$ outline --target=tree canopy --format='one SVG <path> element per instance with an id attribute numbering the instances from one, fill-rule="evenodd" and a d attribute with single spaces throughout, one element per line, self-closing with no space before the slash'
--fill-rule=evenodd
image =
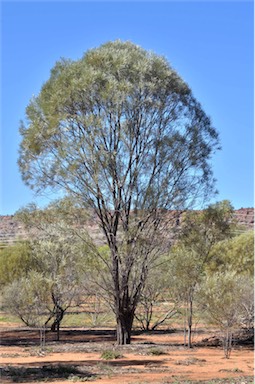
<path id="1" fill-rule="evenodd" d="M 227 271 L 234 271 L 238 274 L 247 274 L 253 277 L 254 273 L 254 235 L 253 231 L 248 231 L 241 234 L 230 239 L 226 239 L 219 242 L 214 246 L 211 252 L 211 261 L 208 266 L 208 272 L 214 273 L 216 271 L 226 272 Z"/>
<path id="2" fill-rule="evenodd" d="M 14 245 L 10 245 L 1 249 L 0 252 L 0 287 L 10 283 L 14 280 L 24 277 L 28 274 L 31 269 L 37 270 L 37 264 L 35 259 L 33 258 L 31 250 L 31 246 L 28 241 L 24 241 L 26 242 L 21 242 Z"/>
<path id="3" fill-rule="evenodd" d="M 201 186 L 211 187 L 211 169 L 208 160 L 213 152 L 218 146 L 218 134 L 211 124 L 210 120 L 194 97 L 189 87 L 170 66 L 165 59 L 128 42 L 115 41 L 107 43 L 96 49 L 88 51 L 80 60 L 74 61 L 61 59 L 52 70 L 50 78 L 43 86 L 39 95 L 31 100 L 26 110 L 27 125 L 21 124 L 22 139 L 19 164 L 23 178 L 27 184 L 37 189 L 41 189 L 49 185 L 62 187 L 75 193 L 86 203 L 93 204 L 95 208 L 104 204 L 110 209 L 115 209 L 117 196 L 121 209 L 126 210 L 130 205 L 132 209 L 150 208 L 154 207 L 171 208 L 187 203 L 186 198 L 201 192 Z"/>

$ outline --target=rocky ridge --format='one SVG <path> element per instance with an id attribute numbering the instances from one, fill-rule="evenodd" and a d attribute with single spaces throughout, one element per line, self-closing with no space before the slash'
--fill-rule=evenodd
<path id="1" fill-rule="evenodd" d="M 0 243 L 5 245 L 14 243 L 19 240 L 25 239 L 28 237 L 24 225 L 15 218 L 14 215 L 0 215 Z M 241 208 L 234 211 L 234 217 L 240 225 L 243 231 L 250 230 L 254 229 L 254 208 Z M 91 220 L 86 224 L 87 230 L 92 239 L 98 244 L 104 243 L 104 237 L 100 229 L 97 221 L 94 216 L 94 220 Z"/>

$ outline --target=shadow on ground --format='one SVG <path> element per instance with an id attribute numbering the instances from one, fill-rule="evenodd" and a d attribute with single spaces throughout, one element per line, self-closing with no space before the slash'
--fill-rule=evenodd
<path id="1" fill-rule="evenodd" d="M 60 343 L 78 345 L 91 345 L 94 343 L 109 343 L 113 345 L 116 341 L 116 331 L 108 329 L 61 329 L 60 334 Z M 1 346 L 35 346 L 40 344 L 40 334 L 39 330 L 30 328 L 21 328 L 23 329 L 1 330 Z M 133 331 L 131 336 L 135 336 L 133 339 L 133 346 L 137 343 L 143 344 L 154 345 L 177 347 L 183 346 L 182 342 L 170 342 L 165 343 L 163 338 L 161 342 L 152 342 L 148 340 L 148 335 L 168 335 L 174 333 L 180 332 L 182 331 L 170 330 L 158 330 L 154 331 Z M 233 346 L 244 346 L 247 348 L 254 348 L 254 333 L 253 329 L 245 332 L 244 330 L 233 336 Z M 193 344 L 194 346 L 201 347 L 205 346 L 208 347 L 216 347 L 221 346 L 222 341 L 217 336 L 213 336 Z M 56 342 L 56 333 L 48 330 L 46 332 L 46 344 L 49 343 Z M 202 329 L 199 333 L 203 333 Z M 197 330 L 195 334 L 199 334 Z"/>
<path id="2" fill-rule="evenodd" d="M 60 342 L 76 344 L 83 343 L 88 343 L 95 342 L 99 343 L 106 342 L 116 342 L 116 330 L 104 329 L 97 330 L 91 329 L 87 330 L 67 329 L 61 329 L 60 334 Z M 1 330 L 1 346 L 25 346 L 38 345 L 40 338 L 40 331 L 35 329 L 29 328 L 23 329 L 7 330 Z M 147 343 L 143 336 L 150 334 L 156 335 L 173 333 L 173 331 L 155 331 L 151 332 L 137 331 L 133 331 L 132 334 L 134 336 L 140 336 L 136 338 L 138 342 L 143 342 Z M 46 329 L 46 342 L 56 341 L 56 333 Z"/>
<path id="3" fill-rule="evenodd" d="M 114 342 L 116 338 L 115 331 L 109 330 L 96 331 L 92 330 L 60 330 L 60 341 L 66 343 L 74 343 L 101 342 Z M 38 345 L 40 338 L 40 334 L 39 330 L 25 329 L 18 329 L 14 330 L 1 331 L 1 346 L 25 346 Z M 51 342 L 56 340 L 56 333 L 48 330 L 46 332 L 46 342 Z"/>
<path id="4" fill-rule="evenodd" d="M 70 380 L 75 379 L 85 381 L 98 377 L 96 375 L 86 372 L 77 367 L 68 365 L 44 365 L 39 367 L 23 367 L 25 366 L 17 367 L 5 367 L 0 369 L 1 375 L 1 382 L 22 382 L 43 381 L 47 381 L 47 379 L 53 380 L 59 380 L 68 379 Z"/>
<path id="5" fill-rule="evenodd" d="M 121 368 L 133 366 L 138 366 L 153 367 L 162 365 L 163 361 L 153 360 L 127 360 L 129 361 L 121 360 L 104 361 L 100 360 L 88 360 L 76 362 L 76 361 L 65 362 L 65 364 L 61 364 L 58 362 L 52 363 L 48 362 L 38 363 L 38 362 L 26 364 L 26 366 L 22 363 L 13 366 L 7 366 L 0 369 L 1 383 L 12 383 L 16 382 L 27 383 L 39 381 L 56 380 L 83 381 L 88 381 L 99 378 L 98 374 L 88 372 L 88 369 L 95 370 L 98 372 L 105 369 L 114 368 Z"/>

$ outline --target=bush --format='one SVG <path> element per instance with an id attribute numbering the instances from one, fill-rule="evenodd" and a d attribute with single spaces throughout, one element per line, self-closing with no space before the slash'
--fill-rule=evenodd
<path id="1" fill-rule="evenodd" d="M 148 350 L 148 353 L 149 355 L 158 356 L 166 354 L 162 349 L 158 348 L 152 348 Z"/>
<path id="2" fill-rule="evenodd" d="M 105 350 L 101 355 L 101 359 L 108 360 L 110 360 L 119 359 L 123 357 L 123 355 L 121 355 L 118 351 L 110 350 Z"/>

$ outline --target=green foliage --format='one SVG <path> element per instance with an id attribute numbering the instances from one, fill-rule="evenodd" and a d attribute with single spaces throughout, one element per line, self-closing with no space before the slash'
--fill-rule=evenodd
<path id="1" fill-rule="evenodd" d="M 187 309 L 185 322 L 186 321 L 188 325 L 188 346 L 191 347 L 191 336 L 193 320 L 193 303 L 200 288 L 200 284 L 211 258 L 211 252 L 214 245 L 221 240 L 232 236 L 233 226 L 233 208 L 229 201 L 223 201 L 209 206 L 204 210 L 199 212 L 195 211 L 190 211 L 186 213 L 177 244 L 173 248 L 171 253 L 172 257 L 169 275 L 170 275 L 173 283 L 173 295 L 176 299 L 185 303 Z"/>
<path id="2" fill-rule="evenodd" d="M 49 293 L 50 291 L 50 281 L 39 273 L 34 271 L 30 271 L 27 276 L 14 281 L 3 289 L 3 307 L 7 309 L 10 313 L 19 317 L 26 325 L 33 326 L 42 326 L 48 318 L 52 308 L 51 298 Z"/>
<path id="3" fill-rule="evenodd" d="M 78 61 L 60 60 L 52 70 L 50 78 L 43 86 L 39 95 L 32 99 L 26 110 L 28 125 L 21 124 L 22 139 L 19 163 L 24 181 L 32 187 L 39 189 L 56 186 L 75 193 L 77 200 L 81 195 L 83 203 L 96 204 L 96 197 L 99 191 L 104 197 L 104 201 L 110 209 L 116 206 L 112 192 L 112 182 L 117 179 L 119 183 L 113 186 L 123 189 L 123 196 L 132 192 L 132 207 L 147 208 L 148 196 L 158 206 L 166 207 L 166 197 L 162 200 L 159 195 L 158 185 L 161 185 L 160 196 L 165 187 L 172 188 L 172 195 L 167 204 L 181 204 L 187 193 L 194 192 L 200 179 L 200 194 L 202 185 L 211 186 L 212 179 L 208 158 L 218 146 L 218 135 L 200 106 L 193 96 L 190 89 L 164 58 L 143 49 L 129 42 L 113 41 L 89 51 Z M 192 178 L 191 189 L 185 192 L 188 181 Z M 129 192 L 130 182 L 133 182 L 133 190 Z M 138 185 L 142 187 L 138 196 Z"/>
<path id="4" fill-rule="evenodd" d="M 2 316 L 0 316 L 0 322 L 7 323 L 18 323 L 22 324 L 22 323 L 19 317 L 17 317 L 17 316 L 6 313 L 2 314 Z M 2 300 L 2 296 L 1 299 L 1 306 L 3 305 Z"/>
<path id="5" fill-rule="evenodd" d="M 186 301 L 189 295 L 189 292 L 193 292 L 194 288 L 202 277 L 201 265 L 203 262 L 201 255 L 190 249 L 184 246 L 174 247 L 171 253 L 171 261 L 169 267 L 168 275 L 171 280 L 171 290 L 173 298 L 179 301 Z"/>
<path id="6" fill-rule="evenodd" d="M 81 235 L 82 231 L 75 231 L 57 216 L 57 211 L 55 211 L 55 216 L 50 223 L 45 220 L 53 217 L 46 211 L 38 211 L 33 208 L 30 220 L 31 223 L 40 224 L 37 228 L 36 234 L 27 244 L 30 259 L 29 270 L 24 273 L 25 262 L 21 267 L 17 264 L 17 277 L 16 275 L 10 284 L 9 280 L 4 290 L 4 304 L 7 310 L 16 315 L 25 323 L 29 325 L 46 324 L 54 317 L 60 323 L 67 308 L 79 305 L 83 299 L 83 289 L 82 285 L 84 265 L 86 258 L 86 248 L 77 233 Z M 24 253 L 20 253 L 19 258 L 21 259 Z M 29 216 L 28 212 L 22 213 Z M 16 246 L 14 254 L 16 258 L 16 250 Z"/>
<path id="7" fill-rule="evenodd" d="M 161 349 L 156 347 L 152 347 L 154 348 L 150 348 L 147 353 L 150 355 L 157 356 L 163 355 L 167 353 L 163 352 L 165 351 Z"/>
<path id="8" fill-rule="evenodd" d="M 241 323 L 241 305 L 244 279 L 235 275 L 237 274 L 231 272 L 225 273 L 217 273 L 205 279 L 200 295 L 201 295 L 201 301 L 213 323 L 218 325 L 223 329 L 227 327 L 233 327 Z"/>
<path id="9" fill-rule="evenodd" d="M 37 264 L 32 254 L 30 242 L 21 242 L 16 244 L 0 249 L 0 287 L 10 283 L 14 280 L 18 279 L 22 277 L 27 276 L 30 270 L 37 270 Z"/>
<path id="10" fill-rule="evenodd" d="M 169 275 L 168 271 L 171 265 L 169 255 L 164 255 L 157 258 L 156 263 L 150 265 L 150 270 L 149 270 L 145 285 L 142 291 L 135 317 L 138 322 L 138 325 L 144 330 L 153 330 L 177 314 L 177 309 L 175 308 L 175 304 L 172 293 L 173 282 L 169 279 Z M 161 310 L 159 310 L 160 301 L 171 302 L 168 307 Z"/>
<path id="11" fill-rule="evenodd" d="M 221 273 L 217 272 L 205 279 L 200 290 L 200 303 L 204 309 L 207 317 L 213 324 L 218 326 L 223 332 L 223 345 L 225 357 L 229 359 L 232 348 L 232 334 L 234 329 L 241 326 L 253 327 L 254 316 L 253 280 L 251 277 L 238 275 L 234 272 Z"/>
<path id="12" fill-rule="evenodd" d="M 91 211 L 85 208 L 80 208 L 70 196 L 52 202 L 48 206 L 43 209 L 39 209 L 35 204 L 30 204 L 16 212 L 16 218 L 24 224 L 31 238 L 35 239 L 30 245 L 33 249 L 33 254 L 39 264 L 40 271 L 54 271 L 51 266 L 45 265 L 55 258 L 55 264 L 61 262 L 60 254 L 62 253 L 62 263 L 66 264 L 65 259 L 71 268 L 75 267 L 79 274 L 86 273 L 90 275 L 97 273 L 105 268 L 105 259 L 109 259 L 109 247 L 106 246 L 96 247 L 85 228 L 91 223 L 92 217 Z M 57 262 L 56 257 L 59 257 Z"/>
<path id="13" fill-rule="evenodd" d="M 24 224 L 27 229 L 35 228 L 40 229 L 44 224 L 52 225 L 61 222 L 63 223 L 71 229 L 71 228 L 75 222 L 77 228 L 80 228 L 89 218 L 89 212 L 85 209 L 81 209 L 76 203 L 75 199 L 71 198 L 71 196 L 66 196 L 66 197 L 52 201 L 50 204 L 43 209 L 39 209 L 37 205 L 33 203 L 31 203 L 17 211 L 15 214 L 16 219 L 20 221 Z"/>
<path id="14" fill-rule="evenodd" d="M 233 208 L 227 200 L 211 205 L 203 211 L 199 212 L 195 211 L 187 212 L 184 221 L 181 233 L 177 242 L 172 248 L 170 256 L 169 275 L 173 284 L 173 290 L 174 296 L 184 299 L 190 295 L 201 280 L 205 272 L 205 270 L 212 257 L 211 253 L 213 246 L 223 239 L 230 237 L 232 233 L 233 223 L 232 225 Z"/>
<path id="15" fill-rule="evenodd" d="M 123 355 L 118 352 L 119 351 L 113 350 L 106 350 L 104 351 L 103 351 L 101 355 L 101 359 L 106 360 L 113 360 L 123 358 Z"/>
<path id="16" fill-rule="evenodd" d="M 211 259 L 209 264 L 207 268 L 208 273 L 214 273 L 217 271 L 223 272 L 230 271 L 234 271 L 239 274 L 248 274 L 253 277 L 254 273 L 254 231 L 249 231 L 233 238 L 224 240 L 216 244 L 213 248 L 211 252 Z"/>
<path id="17" fill-rule="evenodd" d="M 186 293 L 197 285 L 202 278 L 206 269 L 214 259 L 214 255 L 213 250 L 221 240 L 231 238 L 234 225 L 233 220 L 233 208 L 229 201 L 223 201 L 209 206 L 208 208 L 200 212 L 195 211 L 187 212 L 185 217 L 183 226 L 178 241 L 172 249 L 171 253 L 170 274 L 174 282 L 174 286 L 178 295 Z"/>
<path id="18" fill-rule="evenodd" d="M 191 211 L 187 212 L 184 221 L 180 238 L 181 243 L 201 254 L 208 255 L 213 245 L 220 241 L 233 236 L 233 230 L 236 226 L 235 222 L 233 218 L 234 210 L 229 201 L 225 200 L 208 206 L 205 210 L 199 212 L 197 211 Z"/>
<path id="19" fill-rule="evenodd" d="M 108 272 L 107 264 L 109 263 L 110 259 L 110 250 L 108 245 L 101 245 L 103 246 L 93 247 L 93 249 L 89 252 L 87 252 L 87 255 L 86 270 L 88 273 L 95 274 Z"/>

